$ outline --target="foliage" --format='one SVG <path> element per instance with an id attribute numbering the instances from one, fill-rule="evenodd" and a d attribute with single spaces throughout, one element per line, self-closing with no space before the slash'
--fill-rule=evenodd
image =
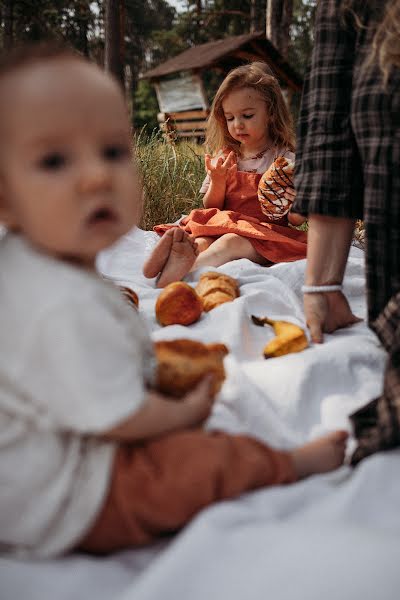
<path id="1" fill-rule="evenodd" d="M 134 147 L 143 181 L 144 193 L 144 205 L 140 227 L 149 230 L 156 224 L 174 222 L 183 214 L 187 214 L 194 208 L 201 206 L 201 197 L 199 190 L 205 174 L 202 148 L 193 144 L 183 142 L 176 144 L 167 143 L 158 131 L 149 132 L 144 128 L 134 139 Z"/>
<path id="2" fill-rule="evenodd" d="M 188 0 L 187 9 L 178 16 L 176 23 L 176 30 L 188 46 L 224 37 L 243 34 L 250 32 L 251 0 L 210 0 L 205 3 Z M 265 31 L 265 0 L 255 0 L 255 17 L 254 30 Z"/>
<path id="3" fill-rule="evenodd" d="M 154 92 L 144 80 L 138 84 L 140 74 L 195 44 L 249 32 L 251 24 L 251 7 L 253 2 L 254 9 L 253 29 L 265 30 L 266 0 L 187 0 L 185 12 L 177 13 L 167 0 L 125 0 L 125 47 L 129 86 L 128 95 L 129 103 L 133 103 L 133 115 L 135 127 L 140 128 L 147 123 L 149 131 L 158 124 L 156 120 L 158 108 Z M 12 41 L 31 41 L 55 38 L 62 39 L 82 53 L 103 64 L 104 58 L 104 0 L 0 0 L 0 42 L 3 47 L 8 47 L 10 40 L 6 39 L 11 23 L 6 17 L 12 6 Z M 310 56 L 313 39 L 312 30 L 317 0 L 294 0 L 293 21 L 291 32 L 290 60 L 298 72 L 304 74 Z M 210 70 L 204 74 L 204 81 L 209 101 L 211 101 L 221 80 L 221 74 L 214 70 Z"/>
<path id="4" fill-rule="evenodd" d="M 289 61 L 303 77 L 310 59 L 313 43 L 313 31 L 317 4 L 317 0 L 294 0 L 293 13 L 293 19 L 291 29 L 291 42 L 289 50 Z"/>
<path id="5" fill-rule="evenodd" d="M 135 94 L 133 103 L 134 107 L 133 117 L 134 123 L 134 129 L 139 130 L 146 126 L 147 131 L 151 131 L 158 127 L 157 117 L 158 109 L 158 105 L 156 95 L 154 89 L 147 80 L 141 80 L 138 84 Z"/>

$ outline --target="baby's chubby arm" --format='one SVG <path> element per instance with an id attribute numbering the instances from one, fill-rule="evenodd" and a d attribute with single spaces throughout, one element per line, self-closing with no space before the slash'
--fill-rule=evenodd
<path id="1" fill-rule="evenodd" d="M 234 152 L 230 152 L 227 157 L 223 156 L 219 157 L 214 164 L 209 154 L 205 154 L 205 165 L 207 173 L 210 178 L 210 184 L 208 189 L 203 198 L 203 204 L 205 208 L 215 208 L 222 209 L 224 204 L 227 179 L 229 174 L 232 170 L 237 168 L 236 160 Z"/>
<path id="2" fill-rule="evenodd" d="M 156 391 L 149 391 L 143 404 L 139 410 L 116 426 L 101 434 L 102 438 L 110 441 L 121 442 L 135 442 L 159 436 L 167 433 L 201 425 L 208 417 L 212 409 L 213 401 L 211 394 L 212 377 L 206 376 L 196 387 L 179 400 L 172 399 Z"/>

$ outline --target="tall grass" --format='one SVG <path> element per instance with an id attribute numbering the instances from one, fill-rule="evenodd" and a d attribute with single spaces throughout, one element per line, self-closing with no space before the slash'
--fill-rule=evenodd
<path id="1" fill-rule="evenodd" d="M 151 230 L 155 224 L 175 222 L 182 214 L 187 214 L 194 208 L 202 206 L 199 192 L 205 173 L 203 156 L 204 152 L 201 146 L 187 142 L 171 143 L 166 141 L 161 133 L 156 130 L 150 133 L 144 129 L 134 137 L 134 147 L 142 177 L 144 190 L 144 201 L 140 227 L 146 230 Z"/>

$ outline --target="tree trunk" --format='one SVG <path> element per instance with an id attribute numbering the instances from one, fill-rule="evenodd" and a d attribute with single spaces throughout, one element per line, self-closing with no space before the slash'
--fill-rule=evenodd
<path id="1" fill-rule="evenodd" d="M 13 36 L 14 8 L 14 0 L 5 0 L 3 3 L 4 27 L 4 31 L 3 46 L 5 50 L 9 50 L 13 45 Z"/>
<path id="2" fill-rule="evenodd" d="M 79 20 L 78 24 L 79 30 L 79 48 L 83 54 L 87 57 L 89 56 L 88 37 L 88 28 L 90 16 L 90 8 L 88 0 L 80 0 L 77 8 Z"/>
<path id="3" fill-rule="evenodd" d="M 267 0 L 266 15 L 266 35 L 269 39 L 285 58 L 287 59 L 290 40 L 289 33 L 293 15 L 293 0 Z"/>
<path id="4" fill-rule="evenodd" d="M 251 0 L 250 5 L 250 33 L 252 33 L 256 31 L 257 20 L 256 15 L 256 0 Z"/>
<path id="5" fill-rule="evenodd" d="M 106 0 L 105 5 L 105 67 L 107 71 L 115 76 L 120 82 L 125 92 L 125 79 L 124 75 L 125 57 L 124 38 L 125 26 L 125 4 L 124 0 Z"/>

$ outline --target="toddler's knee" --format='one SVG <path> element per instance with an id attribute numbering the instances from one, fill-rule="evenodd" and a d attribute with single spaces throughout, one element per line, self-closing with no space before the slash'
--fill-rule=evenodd
<path id="1" fill-rule="evenodd" d="M 215 239 L 211 239 L 208 237 L 199 237 L 195 239 L 197 246 L 199 252 L 202 252 L 206 250 L 211 245 L 214 240 Z"/>
<path id="2" fill-rule="evenodd" d="M 227 248 L 234 248 L 238 246 L 241 243 L 242 237 L 234 233 L 228 233 L 221 236 L 220 241 L 221 245 Z"/>

